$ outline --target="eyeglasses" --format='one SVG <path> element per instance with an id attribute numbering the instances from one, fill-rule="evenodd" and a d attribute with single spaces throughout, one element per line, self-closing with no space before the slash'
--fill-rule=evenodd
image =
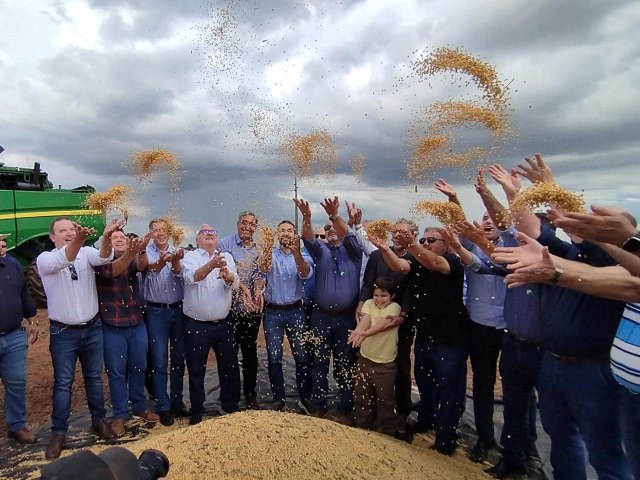
<path id="1" fill-rule="evenodd" d="M 325 231 L 328 231 L 332 229 L 333 228 L 332 225 L 325 225 L 324 228 Z"/>
<path id="2" fill-rule="evenodd" d="M 74 265 L 69 265 L 68 269 L 69 269 L 71 277 L 71 280 L 78 280 L 78 274 L 76 270 Z"/>
<path id="3" fill-rule="evenodd" d="M 422 244 L 427 243 L 432 244 L 438 241 L 443 241 L 445 240 L 435 237 L 427 237 L 425 238 L 421 238 L 419 239 L 419 243 Z"/>
<path id="4" fill-rule="evenodd" d="M 318 239 L 318 238 L 321 239 L 326 239 L 326 235 L 324 234 L 315 234 L 315 238 Z"/>
<path id="5" fill-rule="evenodd" d="M 218 234 L 217 230 L 213 229 L 203 229 L 198 232 L 198 235 L 216 235 Z"/>

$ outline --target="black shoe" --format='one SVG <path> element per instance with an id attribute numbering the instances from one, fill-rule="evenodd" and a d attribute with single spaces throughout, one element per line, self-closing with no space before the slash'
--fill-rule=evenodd
<path id="1" fill-rule="evenodd" d="M 485 472 L 494 477 L 500 479 L 527 480 L 527 470 L 525 466 L 519 466 L 511 464 L 505 462 L 503 457 L 495 466 L 485 470 Z"/>
<path id="2" fill-rule="evenodd" d="M 406 423 L 406 430 L 414 434 L 419 433 L 423 433 L 434 430 L 434 426 L 433 422 L 423 422 L 419 420 L 415 420 L 409 419 Z"/>
<path id="3" fill-rule="evenodd" d="M 452 456 L 455 451 L 457 444 L 454 443 L 454 444 L 450 446 L 446 446 L 437 444 L 432 445 L 429 449 L 434 450 L 443 455 L 448 456 Z"/>
<path id="4" fill-rule="evenodd" d="M 414 438 L 414 434 L 407 430 L 403 430 L 405 431 L 395 431 L 393 435 L 396 439 L 404 441 L 410 444 L 412 443 Z"/>
<path id="5" fill-rule="evenodd" d="M 308 415 L 311 415 L 313 411 L 313 408 L 309 399 L 301 400 L 300 398 L 297 403 L 297 406 L 301 413 Z"/>
<path id="6" fill-rule="evenodd" d="M 180 403 L 172 405 L 170 410 L 174 417 L 189 417 L 191 416 L 191 412 L 182 401 Z"/>
<path id="7" fill-rule="evenodd" d="M 201 413 L 193 413 L 191 417 L 189 423 L 191 425 L 195 425 L 199 423 L 203 420 L 203 414 Z"/>
<path id="8" fill-rule="evenodd" d="M 469 457 L 473 462 L 480 463 L 486 461 L 488 455 L 488 451 L 496 445 L 495 441 L 489 444 L 485 443 L 480 440 L 478 440 L 475 445 L 469 453 Z"/>
<path id="9" fill-rule="evenodd" d="M 284 401 L 282 400 L 275 400 L 271 408 L 271 410 L 276 411 L 283 411 L 286 405 Z"/>
<path id="10" fill-rule="evenodd" d="M 170 426 L 174 424 L 174 418 L 173 414 L 169 411 L 164 411 L 162 412 L 158 412 L 158 414 L 160 418 L 160 423 L 165 426 Z"/>
<path id="11" fill-rule="evenodd" d="M 545 472 L 543 463 L 541 459 L 533 457 L 529 457 L 527 460 L 527 474 L 529 480 L 550 480 L 546 472 Z"/>
<path id="12" fill-rule="evenodd" d="M 250 399 L 246 399 L 246 405 L 248 410 L 261 410 L 261 408 L 256 398 L 248 398 Z"/>

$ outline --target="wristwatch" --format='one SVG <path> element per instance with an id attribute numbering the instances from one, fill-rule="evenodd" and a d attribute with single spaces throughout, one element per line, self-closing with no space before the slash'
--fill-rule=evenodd
<path id="1" fill-rule="evenodd" d="M 640 232 L 639 232 L 634 236 L 632 236 L 627 239 L 622 245 L 622 249 L 628 252 L 634 253 L 640 250 Z"/>
<path id="2" fill-rule="evenodd" d="M 555 267 L 555 270 L 551 278 L 550 277 L 550 282 L 553 284 L 557 284 L 560 277 L 563 273 L 564 273 L 562 269 L 558 267 Z"/>
<path id="3" fill-rule="evenodd" d="M 337 218 L 341 216 L 338 213 L 334 215 L 330 215 L 328 216 L 329 220 L 333 221 Z"/>

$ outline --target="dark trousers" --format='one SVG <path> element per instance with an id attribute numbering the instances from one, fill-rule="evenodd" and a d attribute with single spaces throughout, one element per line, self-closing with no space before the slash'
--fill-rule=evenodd
<path id="1" fill-rule="evenodd" d="M 397 373 L 395 383 L 395 396 L 396 410 L 398 414 L 406 416 L 410 414 L 412 409 L 411 390 L 412 383 L 411 376 L 411 353 L 415 332 L 412 322 L 406 320 L 399 326 L 398 333 L 398 350 L 396 360 Z"/>
<path id="2" fill-rule="evenodd" d="M 457 428 L 465 407 L 466 379 L 468 351 L 465 347 L 435 344 L 429 340 L 417 336 L 415 348 L 415 365 L 414 372 L 421 399 L 418 414 L 418 422 L 425 425 L 433 424 L 436 428 L 436 435 L 435 446 L 440 449 L 449 450 L 455 448 L 457 437 Z"/>
<path id="3" fill-rule="evenodd" d="M 236 353 L 241 350 L 242 358 L 242 365 L 243 393 L 246 400 L 251 400 L 256 398 L 257 372 L 258 368 L 257 339 L 262 318 L 262 313 L 255 313 L 241 312 L 232 310 L 231 314 L 232 316 L 235 335 L 235 347 Z"/>
<path id="4" fill-rule="evenodd" d="M 213 349 L 216 357 L 220 390 L 220 401 L 222 408 L 225 412 L 234 412 L 238 410 L 238 404 L 240 397 L 240 376 L 235 345 L 233 325 L 229 317 L 217 323 L 200 322 L 187 317 L 187 327 L 185 331 L 186 359 L 189 376 L 189 388 L 191 403 L 191 410 L 193 414 L 203 414 L 205 397 L 204 382 L 209 349 Z"/>
<path id="5" fill-rule="evenodd" d="M 500 372 L 502 381 L 504 409 L 504 425 L 501 437 L 504 461 L 511 465 L 525 468 L 529 446 L 534 443 L 537 436 L 535 424 L 537 410 L 535 393 L 543 354 L 539 348 L 519 342 L 509 334 L 505 334 L 503 338 L 502 351 L 500 359 Z"/>
<path id="6" fill-rule="evenodd" d="M 355 310 L 336 314 L 329 314 L 315 308 L 311 319 L 314 337 L 317 339 L 312 366 L 313 383 L 312 392 L 312 403 L 314 408 L 319 409 L 327 408 L 328 376 L 331 357 L 333 356 L 334 377 L 338 386 L 340 396 L 339 409 L 341 413 L 349 413 L 353 408 L 354 395 L 353 391 L 354 385 L 353 375 L 355 362 L 355 353 L 353 349 L 347 342 L 349 329 L 354 329 L 356 325 L 355 318 Z"/>
<path id="7" fill-rule="evenodd" d="M 496 377 L 497 362 L 502 343 L 503 330 L 471 322 L 470 348 L 469 352 L 473 376 L 473 399 L 475 427 L 479 440 L 486 444 L 495 443 L 493 418 L 494 408 L 494 389 Z"/>
<path id="8" fill-rule="evenodd" d="M 356 366 L 356 375 L 354 405 L 356 427 L 374 429 L 376 420 L 379 422 L 382 433 L 393 435 L 399 426 L 394 409 L 395 399 L 396 363 L 392 361 L 388 363 L 376 363 L 358 354 Z"/>

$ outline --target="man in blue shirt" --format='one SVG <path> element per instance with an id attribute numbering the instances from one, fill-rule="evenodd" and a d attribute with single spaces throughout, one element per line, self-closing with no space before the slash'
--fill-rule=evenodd
<path id="1" fill-rule="evenodd" d="M 36 442 L 36 436 L 27 429 L 26 416 L 26 397 L 27 353 L 28 345 L 34 343 L 38 336 L 34 318 L 37 312 L 31 297 L 28 291 L 22 269 L 17 261 L 9 256 L 5 256 L 6 250 L 5 235 L 0 235 L 0 310 L 2 314 L 0 318 L 0 378 L 4 386 L 4 416 L 8 429 L 8 436 L 23 444 L 32 444 Z M 23 318 L 28 319 L 27 334 L 21 326 Z"/>
<path id="2" fill-rule="evenodd" d="M 185 322 L 182 307 L 184 295 L 181 260 L 184 255 L 183 249 L 170 246 L 166 221 L 162 219 L 154 219 L 149 222 L 150 233 L 153 240 L 141 254 L 140 270 L 146 270 L 143 288 L 147 307 L 147 327 L 153 370 L 153 385 L 157 412 L 163 425 L 168 426 L 173 425 L 173 416 L 189 416 L 190 414 L 183 402 L 183 381 L 185 366 L 184 330 Z M 167 380 L 170 376 L 170 394 L 167 393 Z M 169 370 L 169 346 L 171 351 L 170 359 L 171 365 Z"/>
<path id="3" fill-rule="evenodd" d="M 328 216 L 331 227 L 327 232 L 328 244 L 314 238 L 309 203 L 303 200 L 294 200 L 303 217 L 303 236 L 305 245 L 315 262 L 316 272 L 316 282 L 314 298 L 315 305 L 311 320 L 314 337 L 318 343 L 313 362 L 313 384 L 312 401 L 315 416 L 323 417 L 327 411 L 328 372 L 331 354 L 334 359 L 334 374 L 340 393 L 338 422 L 352 424 L 351 412 L 353 408 L 353 399 L 355 354 L 353 349 L 348 343 L 348 331 L 356 327 L 355 315 L 359 294 L 362 251 L 355 236 L 338 212 L 340 204 L 338 198 L 334 197 L 321 203 Z"/>
<path id="4" fill-rule="evenodd" d="M 294 224 L 286 219 L 278 224 L 276 234 L 280 246 L 272 251 L 265 248 L 258 263 L 266 281 L 264 293 L 265 302 L 264 328 L 267 347 L 269 376 L 274 399 L 273 410 L 283 410 L 285 406 L 285 385 L 282 367 L 283 345 L 285 331 L 291 345 L 296 367 L 296 380 L 299 399 L 299 407 L 309 413 L 311 409 L 310 401 L 311 389 L 311 360 L 305 344 L 305 336 L 307 329 L 303 305 L 304 289 L 303 282 L 311 277 L 313 272 L 312 261 L 308 254 L 301 252 L 300 238 L 296 234 Z M 271 255 L 271 262 L 267 260 Z"/>
<path id="5" fill-rule="evenodd" d="M 235 294 L 231 312 L 234 328 L 236 351 L 240 350 L 242 354 L 242 365 L 243 391 L 247 406 L 252 409 L 259 409 L 256 391 L 258 363 L 257 346 L 257 339 L 262 317 L 262 307 L 263 301 L 262 290 L 256 286 L 257 268 L 256 262 L 259 256 L 258 248 L 253 238 L 258 224 L 257 216 L 253 212 L 245 211 L 238 214 L 237 232 L 220 240 L 217 247 L 220 252 L 229 252 L 233 258 L 237 268 L 240 281 L 239 294 Z"/>

